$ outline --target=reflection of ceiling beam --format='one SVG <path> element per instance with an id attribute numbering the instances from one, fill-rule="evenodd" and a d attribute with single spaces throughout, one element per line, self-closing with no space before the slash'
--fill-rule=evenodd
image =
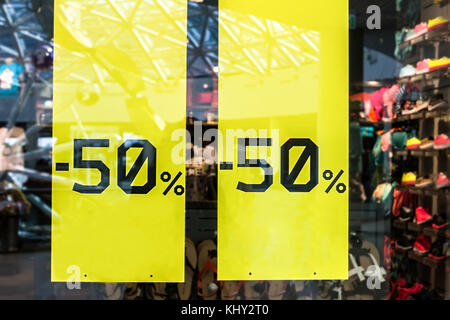
<path id="1" fill-rule="evenodd" d="M 217 33 L 219 27 L 233 43 L 237 52 L 227 52 L 226 63 L 223 58 L 221 63 L 227 66 L 226 70 L 233 72 L 233 69 L 252 74 L 262 74 L 269 72 L 271 68 L 297 68 L 302 65 L 317 61 L 318 43 L 318 34 L 312 31 L 306 31 L 294 26 L 287 26 L 275 21 L 260 18 L 250 15 L 244 15 L 235 19 L 233 15 L 222 12 L 219 20 L 217 8 L 198 3 L 188 2 L 189 10 L 189 19 L 187 23 L 184 17 L 177 17 L 174 9 L 162 0 L 142 0 L 136 1 L 128 14 L 112 0 L 105 0 L 104 4 L 113 11 L 103 10 L 96 5 L 95 10 L 89 6 L 88 2 L 80 4 L 81 10 L 86 10 L 102 19 L 118 24 L 115 34 L 129 29 L 138 43 L 144 54 L 151 63 L 154 70 L 164 82 L 168 81 L 169 75 L 165 74 L 164 61 L 171 58 L 170 51 L 162 50 L 160 54 L 154 52 L 147 37 L 162 39 L 176 46 L 187 46 L 188 54 L 188 69 L 191 74 L 216 76 L 215 70 L 218 64 L 217 43 Z M 164 34 L 159 33 L 145 26 L 130 24 L 139 10 L 139 5 L 146 3 L 158 9 L 169 24 L 168 28 L 174 27 L 187 36 L 187 44 Z M 114 39 L 112 35 L 106 39 L 102 39 L 102 43 L 107 43 Z"/>
<path id="2" fill-rule="evenodd" d="M 41 26 L 35 21 L 35 13 L 31 12 L 27 7 L 29 1 L 16 1 L 8 0 L 6 1 L 2 1 L 3 5 L 0 5 L 0 35 L 1 39 L 0 52 L 11 56 L 23 62 L 25 55 L 29 54 L 34 48 L 29 48 L 30 43 L 34 46 L 36 42 L 40 43 L 51 44 L 51 41 L 47 41 Z M 11 43 L 10 38 L 12 41 L 11 45 L 5 45 Z"/>
<path id="3" fill-rule="evenodd" d="M 45 43 L 50 44 L 51 42 L 46 40 L 42 35 L 30 32 L 26 30 L 22 30 L 20 31 L 19 31 L 22 35 L 27 37 L 38 41 L 42 43 Z"/>
<path id="4" fill-rule="evenodd" d="M 238 50 L 242 52 L 250 62 L 252 64 L 257 68 L 259 72 L 263 74 L 265 72 L 262 68 L 251 55 L 247 48 L 243 48 L 237 36 L 233 33 L 231 29 L 228 25 L 224 20 L 219 18 L 219 28 L 222 28 L 230 38 L 234 44 L 238 49 Z"/>
<path id="5" fill-rule="evenodd" d="M 219 27 L 233 44 L 236 51 L 241 54 L 233 53 L 233 50 L 227 51 L 228 56 L 242 56 L 242 61 L 246 61 L 253 65 L 259 73 L 270 72 L 272 67 L 281 68 L 298 68 L 302 65 L 319 60 L 315 55 L 319 52 L 318 43 L 319 38 L 317 32 L 311 31 L 306 31 L 294 26 L 287 26 L 275 21 L 265 19 L 261 19 L 252 15 L 248 15 L 234 16 L 225 11 L 221 11 Z M 233 59 L 233 63 L 239 63 L 239 59 Z M 242 70 L 242 65 L 238 68 L 233 68 Z M 283 56 L 286 60 L 280 59 Z"/>
<path id="6" fill-rule="evenodd" d="M 25 53 L 25 44 L 22 39 L 21 39 L 17 33 L 17 26 L 14 25 L 11 12 L 12 13 L 14 13 L 14 7 L 7 4 L 3 4 L 2 6 L 1 4 L 1 11 L 3 14 L 9 27 L 12 28 L 12 33 L 16 47 L 17 51 L 18 52 L 20 57 L 23 58 Z"/>
<path id="7" fill-rule="evenodd" d="M 4 45 L 0 45 L 0 51 L 2 51 L 9 54 L 10 55 L 14 57 L 18 57 L 19 55 L 17 51 L 11 48 Z"/>

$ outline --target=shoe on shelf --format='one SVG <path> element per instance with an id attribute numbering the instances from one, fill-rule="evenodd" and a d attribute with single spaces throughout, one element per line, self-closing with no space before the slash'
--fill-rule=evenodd
<path id="1" fill-rule="evenodd" d="M 415 213 L 415 223 L 419 225 L 424 224 L 433 220 L 433 217 L 422 207 L 417 207 Z"/>
<path id="2" fill-rule="evenodd" d="M 418 149 L 421 145 L 421 140 L 415 137 L 407 140 L 407 150 L 411 150 Z"/>
<path id="3" fill-rule="evenodd" d="M 440 28 L 444 28 L 442 27 L 448 26 L 449 22 L 450 21 L 446 19 L 441 16 L 431 19 L 428 21 L 428 29 L 429 31 L 434 30 Z"/>
<path id="4" fill-rule="evenodd" d="M 442 150 L 446 149 L 450 147 L 450 141 L 449 137 L 445 134 L 442 134 L 434 138 L 434 149 L 438 150 Z"/>
<path id="5" fill-rule="evenodd" d="M 431 245 L 428 256 L 434 260 L 443 260 L 450 256 L 450 242 L 439 239 Z"/>
<path id="6" fill-rule="evenodd" d="M 429 69 L 429 71 L 433 71 L 435 70 L 448 68 L 450 65 L 450 58 L 446 57 L 443 57 L 439 59 L 432 59 L 430 60 L 428 65 Z"/>
<path id="7" fill-rule="evenodd" d="M 402 234 L 396 243 L 398 248 L 402 249 L 403 250 L 408 250 L 412 249 L 415 242 L 415 239 L 413 235 L 409 234 Z"/>
<path id="8" fill-rule="evenodd" d="M 429 68 L 430 59 L 425 59 L 423 60 L 418 62 L 416 68 L 416 74 L 421 74 L 426 73 L 430 71 Z"/>
<path id="9" fill-rule="evenodd" d="M 433 222 L 432 227 L 437 230 L 440 230 L 448 226 L 449 224 L 449 222 L 446 214 L 440 214 L 433 217 Z"/>
<path id="10" fill-rule="evenodd" d="M 422 234 L 423 235 L 418 236 L 415 242 L 414 243 L 414 251 L 419 254 L 424 254 L 428 253 L 431 247 L 431 242 L 430 238 Z"/>
<path id="11" fill-rule="evenodd" d="M 404 115 L 411 113 L 414 109 L 414 105 L 411 101 L 407 100 L 406 100 L 401 110 L 401 114 Z"/>
<path id="12" fill-rule="evenodd" d="M 432 137 L 428 137 L 421 140 L 420 150 L 428 150 L 433 148 L 434 146 L 434 139 Z"/>
<path id="13" fill-rule="evenodd" d="M 414 30 L 414 34 L 409 36 L 405 39 L 407 41 L 412 40 L 428 32 L 428 23 L 424 22 L 421 23 L 415 26 Z"/>
<path id="14" fill-rule="evenodd" d="M 415 186 L 418 188 L 425 188 L 433 185 L 434 183 L 432 179 L 423 177 L 419 177 L 416 181 Z"/>
<path id="15" fill-rule="evenodd" d="M 402 115 L 410 115 L 416 113 L 417 111 L 415 107 L 409 107 L 409 108 L 402 110 Z"/>
<path id="16" fill-rule="evenodd" d="M 437 189 L 441 189 L 445 188 L 450 187 L 450 180 L 443 172 L 439 173 L 436 183 L 436 187 Z"/>
<path id="17" fill-rule="evenodd" d="M 429 105 L 428 108 L 429 111 L 435 111 L 433 110 L 448 108 L 449 104 L 448 105 L 448 101 L 444 100 L 443 94 L 437 94 L 433 96 Z"/>
<path id="18" fill-rule="evenodd" d="M 399 76 L 400 78 L 411 77 L 415 75 L 416 73 L 416 68 L 412 65 L 406 65 L 405 67 L 401 68 Z"/>
<path id="19" fill-rule="evenodd" d="M 415 174 L 411 172 L 407 172 L 409 173 L 404 173 L 402 177 L 401 184 L 404 185 L 408 186 L 409 185 L 414 185 L 416 182 L 417 178 L 416 174 Z"/>
<path id="20" fill-rule="evenodd" d="M 415 108 L 416 112 L 419 112 L 423 110 L 428 109 L 429 105 L 430 105 L 431 99 L 424 101 L 417 101 L 417 104 Z"/>
<path id="21" fill-rule="evenodd" d="M 403 206 L 400 210 L 400 213 L 398 219 L 402 222 L 406 222 L 412 220 L 414 216 L 414 210 L 411 208 Z"/>

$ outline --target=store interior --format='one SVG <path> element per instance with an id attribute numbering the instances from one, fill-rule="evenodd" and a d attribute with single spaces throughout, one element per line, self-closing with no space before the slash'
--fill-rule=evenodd
<path id="1" fill-rule="evenodd" d="M 191 142 L 186 145 L 186 262 L 184 283 L 83 283 L 74 289 L 65 283 L 52 283 L 50 279 L 51 257 L 51 204 L 53 81 L 53 0 L 7 0 L 0 3 L 0 299 L 15 299 L 186 300 L 450 300 L 450 237 L 449 218 L 450 182 L 449 159 L 450 39 L 450 4 L 448 0 L 350 0 L 350 55 L 349 130 L 350 136 L 349 227 L 349 280 L 293 281 L 217 281 L 217 165 L 207 159 L 205 149 L 211 148 L 211 144 Z M 219 62 L 218 43 L 219 24 L 217 0 L 188 1 L 186 127 L 193 137 L 200 124 L 203 131 L 218 127 L 218 66 Z M 81 104 L 95 105 L 99 98 L 98 86 L 86 84 L 77 96 Z M 369 30 L 366 25 L 368 5 L 379 5 L 381 13 L 381 30 Z M 258 36 L 261 26 L 257 18 L 244 27 Z M 286 56 L 273 54 L 274 65 L 289 67 Z M 246 36 L 236 35 L 245 51 Z"/>

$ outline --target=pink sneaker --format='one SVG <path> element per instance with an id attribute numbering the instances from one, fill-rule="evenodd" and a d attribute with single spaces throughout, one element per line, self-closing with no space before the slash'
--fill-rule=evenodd
<path id="1" fill-rule="evenodd" d="M 414 33 L 415 37 L 417 37 L 423 34 L 428 32 L 428 24 L 424 22 L 415 26 Z"/>
<path id="2" fill-rule="evenodd" d="M 416 74 L 421 74 L 429 72 L 429 64 L 430 60 L 429 59 L 425 59 L 423 60 L 418 62 L 416 66 Z"/>
<path id="3" fill-rule="evenodd" d="M 445 187 L 450 187 L 450 180 L 444 173 L 440 173 L 437 180 L 436 184 L 436 188 L 438 189 L 447 188 Z"/>
<path id="4" fill-rule="evenodd" d="M 441 150 L 446 149 L 450 147 L 450 140 L 448 136 L 444 134 L 438 135 L 440 136 L 435 137 L 434 144 L 434 149 L 439 150 Z"/>

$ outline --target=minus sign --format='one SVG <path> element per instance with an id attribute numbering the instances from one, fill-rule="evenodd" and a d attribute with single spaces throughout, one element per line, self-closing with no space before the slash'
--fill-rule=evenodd
<path id="1" fill-rule="evenodd" d="M 224 162 L 220 163 L 220 170 L 233 170 L 233 163 L 229 162 Z"/>
<path id="2" fill-rule="evenodd" d="M 67 171 L 65 172 L 69 171 L 69 163 L 56 163 L 56 167 L 55 170 L 58 171 Z"/>

